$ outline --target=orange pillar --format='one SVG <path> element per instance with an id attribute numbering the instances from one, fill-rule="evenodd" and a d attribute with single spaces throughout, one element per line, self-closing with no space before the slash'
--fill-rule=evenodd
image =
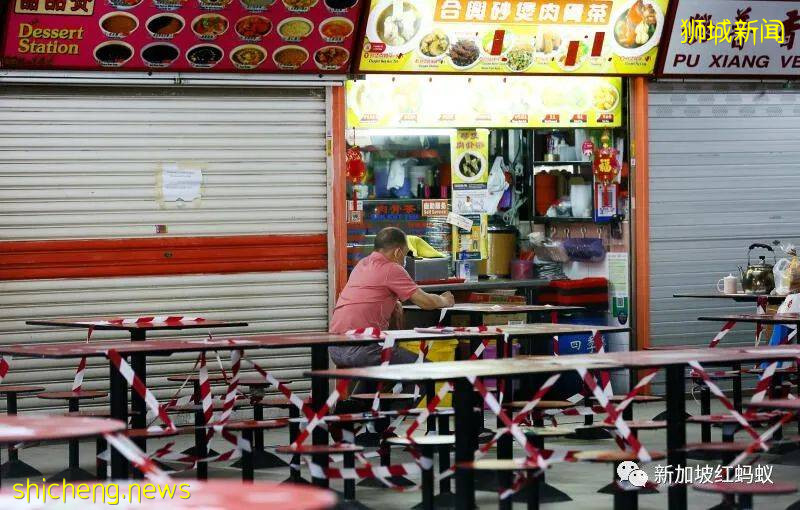
<path id="1" fill-rule="evenodd" d="M 635 165 L 633 193 L 634 223 L 634 253 L 635 309 L 635 338 L 637 351 L 650 346 L 650 262 L 649 239 L 649 165 L 648 112 L 648 82 L 646 78 L 637 77 L 632 79 L 633 114 L 634 130 L 633 134 Z"/>
<path id="2" fill-rule="evenodd" d="M 346 165 L 345 161 L 346 145 L 345 137 L 346 123 L 345 89 L 342 85 L 338 87 L 332 87 L 331 104 L 331 152 L 333 173 L 331 182 L 332 218 L 332 229 L 329 233 L 333 240 L 333 275 L 335 290 L 335 296 L 338 297 L 347 280 L 347 248 L 346 244 L 347 234 L 346 187 Z"/>

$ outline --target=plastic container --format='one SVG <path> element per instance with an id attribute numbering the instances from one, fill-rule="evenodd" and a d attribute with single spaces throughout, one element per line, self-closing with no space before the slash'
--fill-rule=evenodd
<path id="1" fill-rule="evenodd" d="M 557 176 L 546 173 L 539 173 L 534 176 L 535 200 L 535 206 L 536 214 L 540 216 L 544 216 L 549 208 L 558 200 L 557 187 Z"/>
<path id="2" fill-rule="evenodd" d="M 534 278 L 535 273 L 533 260 L 523 260 L 515 259 L 511 261 L 511 280 L 525 280 Z"/>

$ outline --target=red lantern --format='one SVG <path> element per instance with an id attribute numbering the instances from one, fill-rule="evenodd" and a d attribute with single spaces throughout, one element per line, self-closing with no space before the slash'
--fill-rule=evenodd
<path id="1" fill-rule="evenodd" d="M 602 148 L 595 148 L 593 162 L 593 171 L 596 182 L 602 185 L 604 190 L 603 197 L 603 206 L 609 205 L 610 199 L 610 194 L 607 187 L 614 182 L 621 169 L 618 159 L 619 152 L 615 149 L 608 146 L 608 142 L 610 138 L 607 134 L 601 138 L 602 142 Z"/>
<path id="2" fill-rule="evenodd" d="M 354 184 L 361 183 L 366 175 L 366 167 L 362 157 L 361 149 L 357 146 L 352 146 L 346 150 L 346 177 Z"/>

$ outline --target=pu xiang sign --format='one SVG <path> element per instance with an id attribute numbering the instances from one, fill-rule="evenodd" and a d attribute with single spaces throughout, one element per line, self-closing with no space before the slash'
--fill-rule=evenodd
<path id="1" fill-rule="evenodd" d="M 800 77 L 800 40 L 796 39 L 800 32 L 800 1 L 742 1 L 720 0 L 680 0 L 669 40 L 669 46 L 664 59 L 661 75 L 710 75 L 777 76 Z"/>

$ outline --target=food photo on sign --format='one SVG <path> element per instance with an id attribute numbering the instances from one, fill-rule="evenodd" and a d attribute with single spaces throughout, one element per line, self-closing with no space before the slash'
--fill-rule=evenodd
<path id="1" fill-rule="evenodd" d="M 4 38 L 2 42 L 2 67 L 10 69 L 45 69 L 155 71 L 248 72 L 348 73 L 363 2 L 339 0 L 152 0 L 13 0 L 7 2 Z"/>

